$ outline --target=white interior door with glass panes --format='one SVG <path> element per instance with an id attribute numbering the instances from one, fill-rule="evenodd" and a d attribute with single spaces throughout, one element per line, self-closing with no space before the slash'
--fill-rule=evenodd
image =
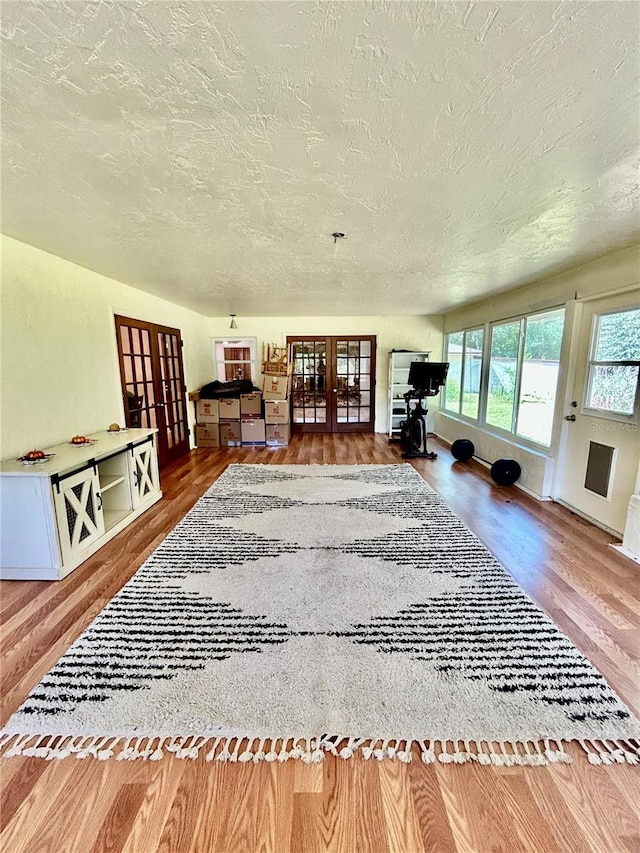
<path id="1" fill-rule="evenodd" d="M 640 414 L 640 290 L 633 295 L 625 294 L 583 303 L 576 357 L 576 366 L 564 418 L 560 460 L 562 467 L 558 500 L 607 529 L 622 535 L 630 498 L 634 490 L 640 454 L 639 418 Z"/>

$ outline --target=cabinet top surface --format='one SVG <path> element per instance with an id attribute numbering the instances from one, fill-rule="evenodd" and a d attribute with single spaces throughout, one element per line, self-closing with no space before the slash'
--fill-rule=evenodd
<path id="1" fill-rule="evenodd" d="M 136 429 L 132 428 L 115 433 L 111 433 L 106 430 L 91 434 L 86 437 L 93 440 L 93 444 L 74 446 L 67 442 L 43 449 L 46 454 L 54 454 L 52 458 L 43 463 L 27 464 L 14 460 L 6 460 L 0 463 L 0 473 L 4 475 L 14 475 L 50 478 L 53 475 L 84 467 L 89 460 L 98 460 L 124 449 L 131 443 L 136 443 L 156 433 L 158 429 Z"/>

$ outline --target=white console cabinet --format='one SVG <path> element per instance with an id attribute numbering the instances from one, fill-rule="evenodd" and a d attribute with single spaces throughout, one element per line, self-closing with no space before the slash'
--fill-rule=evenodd
<path id="1" fill-rule="evenodd" d="M 0 463 L 0 579 L 57 580 L 63 578 L 161 498 L 154 429 L 131 429 L 117 433 L 102 432 L 87 436 L 95 441 L 88 446 L 57 445 L 44 451 L 55 455 L 45 463 L 26 465 L 16 460 Z"/>

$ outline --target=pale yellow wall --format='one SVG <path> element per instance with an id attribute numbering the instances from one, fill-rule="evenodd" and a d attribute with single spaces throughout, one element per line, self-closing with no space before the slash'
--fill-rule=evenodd
<path id="1" fill-rule="evenodd" d="M 227 336 L 230 318 L 208 318 L 103 276 L 8 237 L 1 236 L 2 309 L 0 348 L 0 453 L 2 458 L 12 458 L 32 448 L 49 446 L 66 440 L 73 434 L 97 432 L 113 421 L 124 422 L 113 316 L 119 314 L 180 328 L 184 339 L 185 380 L 191 390 L 215 378 L 211 338 Z M 388 354 L 391 349 L 433 350 L 433 359 L 440 359 L 442 346 L 441 318 L 385 316 L 341 318 L 238 318 L 238 335 L 257 337 L 259 360 L 262 343 L 284 343 L 290 334 L 373 334 L 377 336 L 376 430 L 387 430 Z"/>
<path id="2" fill-rule="evenodd" d="M 376 388 L 376 412 L 375 429 L 378 433 L 387 431 L 389 353 L 393 348 L 432 352 L 432 360 L 440 360 L 442 351 L 442 321 L 440 317 L 410 316 L 319 317 L 237 318 L 238 330 L 230 333 L 228 317 L 211 318 L 209 322 L 209 333 L 212 338 L 226 337 L 232 334 L 236 337 L 256 337 L 258 345 L 258 362 L 260 363 L 263 342 L 285 345 L 287 336 L 302 335 L 354 335 L 361 334 L 377 336 Z"/>
<path id="3" fill-rule="evenodd" d="M 207 319 L 196 313 L 123 284 L 7 237 L 1 237 L 2 306 L 0 351 L 1 391 L 0 402 L 2 458 L 13 458 L 32 448 L 49 446 L 66 440 L 76 433 L 91 433 L 104 429 L 113 421 L 124 422 L 113 314 L 120 314 L 181 329 L 184 341 L 184 359 L 187 387 L 197 387 L 211 376 L 211 358 Z"/>
<path id="4" fill-rule="evenodd" d="M 572 269 L 560 275 L 544 278 L 526 287 L 514 289 L 487 299 L 465 306 L 447 313 L 444 317 L 444 330 L 448 332 L 461 330 L 487 322 L 533 312 L 560 305 L 575 299 L 579 300 L 612 293 L 621 289 L 637 287 L 640 282 L 640 244 L 622 251 L 610 254 L 590 263 Z"/>

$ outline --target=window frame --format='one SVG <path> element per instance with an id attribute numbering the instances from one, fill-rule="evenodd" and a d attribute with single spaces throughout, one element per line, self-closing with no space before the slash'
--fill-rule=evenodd
<path id="1" fill-rule="evenodd" d="M 496 430 L 503 434 L 529 441 L 533 440 L 516 435 L 515 428 L 517 424 L 520 402 L 519 402 L 522 374 L 522 366 L 526 329 L 525 316 L 515 318 L 494 321 L 487 323 L 487 345 L 484 355 L 486 359 L 486 380 L 482 390 L 484 400 L 482 425 L 492 430 Z M 516 369 L 513 392 L 514 400 L 511 416 L 511 430 L 506 430 L 487 421 L 487 414 L 489 391 L 489 385 L 491 369 L 491 348 L 494 328 L 500 326 L 515 325 L 519 323 L 518 338 L 518 344 L 516 358 Z M 538 446 L 545 447 L 538 443 L 532 442 Z"/>
<path id="2" fill-rule="evenodd" d="M 441 410 L 454 415 L 475 424 L 479 424 L 483 415 L 483 393 L 486 353 L 486 323 L 466 329 L 445 333 L 445 353 L 444 360 L 449 362 L 449 338 L 458 334 L 462 334 L 461 366 L 460 375 L 460 393 L 457 411 L 446 407 L 446 391 L 441 398 Z M 467 347 L 467 336 L 475 332 L 482 332 L 483 337 L 479 386 L 478 410 L 476 417 L 471 416 L 463 413 L 465 370 Z"/>
<path id="3" fill-rule="evenodd" d="M 550 307 L 530 313 L 492 320 L 480 325 L 445 332 L 445 360 L 448 360 L 449 337 L 458 334 L 463 334 L 463 342 L 461 372 L 461 388 L 458 411 L 445 407 L 446 396 L 443 394 L 440 401 L 440 412 L 493 433 L 500 437 L 548 454 L 552 452 L 556 438 L 553 431 L 556 424 L 556 414 L 559 403 L 558 393 L 561 383 L 557 380 L 553 414 L 551 438 L 548 445 L 516 432 L 521 401 L 520 397 L 527 327 L 527 322 L 545 315 L 562 314 L 563 320 L 563 342 L 567 330 L 565 305 Z M 520 323 L 518 349 L 516 361 L 516 374 L 514 380 L 514 402 L 511 420 L 511 431 L 487 422 L 487 410 L 490 373 L 491 349 L 494 327 Z M 483 344 L 478 415 L 476 419 L 462 413 L 462 383 L 464 379 L 464 356 L 466 345 L 466 333 L 483 330 Z M 562 345 L 558 364 L 562 364 Z"/>
<path id="4" fill-rule="evenodd" d="M 217 345 L 231 346 L 243 344 L 246 349 L 247 345 L 250 349 L 250 356 L 249 360 L 252 376 L 242 378 L 249 379 L 255 384 L 257 377 L 257 338 L 249 336 L 219 337 L 211 338 L 213 367 L 216 379 L 221 382 L 229 381 L 222 374 L 226 373 L 224 369 L 227 364 L 231 364 L 240 363 L 239 360 L 218 359 L 217 350 Z M 245 359 L 242 363 L 248 363 Z"/>
<path id="5" fill-rule="evenodd" d="M 600 322 L 602 318 L 616 314 L 623 314 L 632 311 L 639 310 L 638 306 L 632 306 L 592 314 L 591 337 L 589 347 L 589 353 L 584 384 L 583 398 L 580 413 L 588 417 L 624 423 L 637 424 L 640 420 L 640 360 L 599 360 L 595 358 L 600 336 Z M 638 366 L 638 376 L 634 401 L 633 412 L 627 413 L 588 406 L 594 377 L 594 368 L 609 366 Z"/>

